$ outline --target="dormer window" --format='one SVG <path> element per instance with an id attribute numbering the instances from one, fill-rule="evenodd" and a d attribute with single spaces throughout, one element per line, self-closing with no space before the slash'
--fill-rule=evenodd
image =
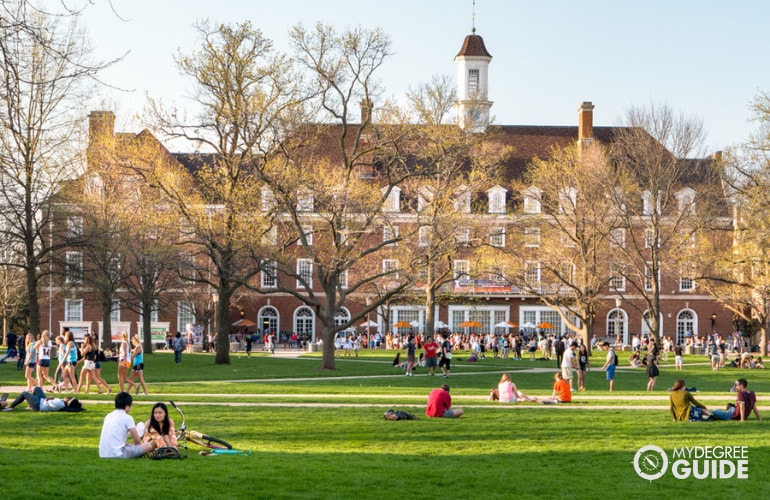
<path id="1" fill-rule="evenodd" d="M 384 205 L 383 210 L 387 212 L 400 212 L 401 189 L 397 186 L 393 186 L 386 200 Z M 383 194 L 387 191 L 387 187 L 382 190 Z"/>
<path id="2" fill-rule="evenodd" d="M 500 186 L 495 186 L 488 191 L 489 206 L 488 207 L 488 213 L 497 214 L 505 213 L 505 199 L 507 191 Z"/>
<path id="3" fill-rule="evenodd" d="M 677 201 L 678 209 L 680 215 L 695 215 L 695 191 L 691 188 L 685 188 L 676 193 L 675 196 Z"/>
<path id="4" fill-rule="evenodd" d="M 300 188 L 297 193 L 297 212 L 312 212 L 314 209 L 314 199 L 313 195 L 311 191 L 305 188 Z"/>
<path id="5" fill-rule="evenodd" d="M 426 210 L 430 204 L 434 199 L 434 194 L 430 188 L 424 187 L 420 189 L 418 196 L 418 212 L 422 212 Z"/>
<path id="6" fill-rule="evenodd" d="M 471 213 L 471 194 L 465 185 L 459 187 L 457 191 L 457 195 L 455 201 L 455 211 L 462 213 Z"/>
<path id="7" fill-rule="evenodd" d="M 530 186 L 523 192 L 523 211 L 527 214 L 540 214 L 542 209 L 541 202 L 542 190 L 534 186 Z"/>
<path id="8" fill-rule="evenodd" d="M 643 215 L 650 216 L 654 213 L 661 214 L 661 203 L 660 196 L 658 196 L 657 200 L 653 200 L 653 194 L 649 191 L 645 191 L 642 193 L 643 211 Z"/>
<path id="9" fill-rule="evenodd" d="M 559 194 L 560 209 L 563 214 L 570 214 L 575 213 L 577 202 L 577 190 L 571 186 L 560 191 Z"/>

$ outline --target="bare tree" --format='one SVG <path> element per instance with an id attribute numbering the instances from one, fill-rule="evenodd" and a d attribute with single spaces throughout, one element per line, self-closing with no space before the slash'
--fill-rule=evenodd
<path id="1" fill-rule="evenodd" d="M 5 2 L 0 7 L 0 215 L 4 240 L 9 241 L 16 253 L 5 264 L 18 267 L 25 273 L 29 326 L 34 332 L 40 329 L 38 290 L 41 278 L 51 271 L 51 253 L 65 245 L 62 240 L 50 237 L 52 202 L 62 181 L 75 177 L 79 167 L 82 117 L 81 105 L 91 94 L 90 84 L 105 65 L 90 62 L 82 31 L 76 25 L 76 16 L 53 16 L 34 8 L 30 2 L 18 0 Z"/>

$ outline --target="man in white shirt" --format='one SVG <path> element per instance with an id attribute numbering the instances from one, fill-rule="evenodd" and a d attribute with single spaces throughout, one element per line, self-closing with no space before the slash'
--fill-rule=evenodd
<path id="1" fill-rule="evenodd" d="M 576 367 L 576 357 L 573 349 L 577 346 L 574 341 L 566 346 L 562 359 L 561 368 L 562 378 L 570 384 L 570 392 L 574 391 L 572 382 L 573 376 L 573 371 Z"/>
<path id="2" fill-rule="evenodd" d="M 115 398 L 115 409 L 105 417 L 101 433 L 99 448 L 99 458 L 134 458 L 139 457 L 155 449 L 155 441 L 143 443 L 135 427 L 134 420 L 129 414 L 133 400 L 131 395 L 126 392 L 119 392 Z M 129 436 L 133 439 L 134 444 L 130 445 L 125 442 Z"/>

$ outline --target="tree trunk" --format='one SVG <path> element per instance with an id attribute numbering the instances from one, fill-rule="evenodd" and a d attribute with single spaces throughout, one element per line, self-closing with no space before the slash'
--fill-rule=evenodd
<path id="1" fill-rule="evenodd" d="M 108 348 L 111 344 L 111 338 L 112 334 L 111 327 L 111 317 L 112 303 L 111 299 L 109 300 L 101 300 L 101 309 L 102 319 L 103 325 L 101 333 L 100 331 L 102 337 L 100 345 L 102 345 L 102 348 Z"/>
<path id="2" fill-rule="evenodd" d="M 152 311 L 154 304 L 153 300 L 148 301 L 143 299 L 142 304 L 142 317 L 143 341 L 144 354 L 152 354 L 153 350 L 151 325 Z"/>
<path id="3" fill-rule="evenodd" d="M 336 362 L 334 356 L 334 339 L 337 329 L 334 323 L 334 316 L 336 312 L 332 307 L 336 302 L 336 293 L 332 290 L 328 290 L 326 296 L 326 302 L 324 305 L 324 311 L 323 315 L 318 315 L 322 325 L 323 348 L 322 363 L 319 368 L 323 370 L 336 370 Z"/>
<path id="4" fill-rule="evenodd" d="M 29 321 L 29 330 L 36 334 L 41 331 L 40 314 L 40 309 L 38 300 L 37 279 L 37 270 L 33 267 L 25 269 L 26 273 L 27 294 Z"/>
<path id="5" fill-rule="evenodd" d="M 435 289 L 431 286 L 427 285 L 426 288 L 425 305 L 426 309 L 425 314 L 425 337 L 435 337 L 435 306 L 436 298 Z"/>
<path id="6" fill-rule="evenodd" d="M 217 332 L 215 364 L 230 364 L 230 331 L 229 310 L 232 293 L 233 293 L 229 286 L 221 282 L 218 291 L 219 300 L 216 307 L 217 312 L 216 325 Z"/>

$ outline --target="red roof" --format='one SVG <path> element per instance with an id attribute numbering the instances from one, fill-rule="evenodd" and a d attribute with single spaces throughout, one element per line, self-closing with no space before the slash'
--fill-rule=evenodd
<path id="1" fill-rule="evenodd" d="M 476 56 L 492 58 L 485 46 L 482 37 L 478 35 L 472 34 L 466 37 L 460 50 L 456 57 L 465 56 Z"/>

